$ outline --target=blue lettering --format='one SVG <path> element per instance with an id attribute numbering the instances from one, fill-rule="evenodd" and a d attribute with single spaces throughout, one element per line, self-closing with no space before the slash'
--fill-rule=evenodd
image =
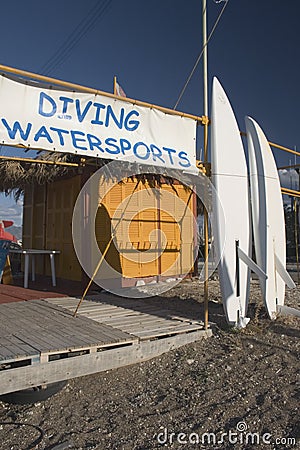
<path id="1" fill-rule="evenodd" d="M 36 142 L 41 138 L 45 138 L 47 139 L 49 143 L 53 143 L 53 141 L 47 130 L 45 126 L 42 126 L 36 133 L 34 137 L 34 139 Z"/>
<path id="2" fill-rule="evenodd" d="M 124 118 L 124 108 L 121 108 L 119 121 L 114 113 L 112 108 L 110 104 L 109 106 L 108 104 L 107 109 L 105 124 L 105 128 L 109 126 L 110 118 L 111 117 L 119 129 L 122 129 Z"/>
<path id="3" fill-rule="evenodd" d="M 142 142 L 138 142 L 134 145 L 133 150 L 134 155 L 141 159 L 144 160 L 148 159 L 150 154 L 150 150 L 147 146 L 147 145 Z M 143 155 L 138 154 L 138 150 L 137 152 L 138 147 L 145 147 L 146 149 L 146 153 L 147 154 Z"/>
<path id="4" fill-rule="evenodd" d="M 63 103 L 63 105 L 62 114 L 63 114 L 67 113 L 68 105 L 69 103 L 73 103 L 75 101 L 71 98 L 61 96 L 60 98 L 59 96 L 59 101 L 60 99 Z"/>
<path id="5" fill-rule="evenodd" d="M 179 165 L 181 165 L 183 167 L 190 167 L 191 165 L 191 164 L 187 156 L 187 153 L 182 151 L 180 153 L 179 151 L 178 157 L 182 160 L 186 161 L 186 163 L 181 163 L 183 162 L 179 161 Z"/>
<path id="6" fill-rule="evenodd" d="M 52 97 L 47 94 L 43 92 L 40 93 L 39 104 L 39 108 L 38 113 L 43 116 L 46 117 L 51 117 L 56 113 L 57 107 L 56 103 Z M 44 100 L 46 100 L 50 103 L 48 103 L 48 109 L 50 105 L 50 110 L 47 111 L 49 112 L 44 111 Z"/>
<path id="7" fill-rule="evenodd" d="M 120 149 L 116 144 L 117 140 L 113 138 L 108 138 L 105 140 L 105 144 L 113 147 L 116 150 L 112 150 L 106 147 L 105 149 L 108 153 L 112 154 L 116 154 L 120 153 Z"/>
<path id="8" fill-rule="evenodd" d="M 102 142 L 101 141 L 98 137 L 90 134 L 87 134 L 87 138 L 89 145 L 91 151 L 95 150 L 93 149 L 95 148 L 99 150 L 103 153 L 105 152 L 101 147 Z"/>
<path id="9" fill-rule="evenodd" d="M 86 135 L 90 148 L 90 150 L 94 150 L 95 148 L 99 150 L 101 151 L 99 152 L 105 153 L 103 149 L 103 148 L 100 147 L 102 143 L 98 137 L 93 135 L 94 134 L 88 134 Z"/>
<path id="10" fill-rule="evenodd" d="M 32 127 L 32 124 L 30 123 L 27 124 L 27 127 L 25 131 L 22 129 L 20 124 L 17 120 L 14 124 L 12 129 L 6 121 L 7 120 L 3 118 L 1 119 L 3 124 L 6 128 L 8 132 L 8 134 L 11 139 L 15 139 L 16 133 L 19 132 L 22 139 L 26 141 L 27 140 Z"/>
<path id="11" fill-rule="evenodd" d="M 164 147 L 163 146 L 163 150 L 164 150 L 168 153 L 170 162 L 173 166 L 174 162 L 172 157 L 172 153 L 176 153 L 176 150 L 170 148 Z"/>
<path id="12" fill-rule="evenodd" d="M 64 134 L 69 134 L 69 131 L 61 129 L 56 128 L 54 127 L 50 127 L 50 131 L 51 130 L 57 133 L 59 138 L 60 144 L 60 145 L 64 146 L 65 144 L 63 134 L 66 133 Z"/>
<path id="13" fill-rule="evenodd" d="M 92 124 L 103 125 L 103 121 L 100 121 L 100 116 L 102 108 L 103 109 L 105 109 L 105 105 L 97 103 L 95 103 L 92 105 L 96 107 L 96 110 L 95 119 L 91 121 Z"/>
<path id="14" fill-rule="evenodd" d="M 81 113 L 80 106 L 80 102 L 77 98 L 76 101 L 76 110 L 78 119 L 80 123 L 83 121 L 86 115 L 92 104 L 92 101 L 89 101 L 86 105 L 82 112 Z"/>
<path id="15" fill-rule="evenodd" d="M 162 152 L 156 145 L 152 144 L 151 143 L 150 148 L 152 152 L 153 157 L 153 161 L 155 162 L 157 158 L 163 163 L 165 164 L 165 160 L 162 157 Z"/>
<path id="16" fill-rule="evenodd" d="M 85 133 L 80 131 L 71 131 L 72 142 L 74 147 L 81 150 L 87 150 L 87 147 L 79 146 L 77 142 L 85 142 L 85 138 L 81 138 L 76 136 L 77 135 L 81 136 L 85 136 Z"/>
<path id="17" fill-rule="evenodd" d="M 128 140 L 121 138 L 120 141 L 121 152 L 124 154 L 126 153 L 124 152 L 131 149 L 131 144 Z"/>
<path id="18" fill-rule="evenodd" d="M 129 112 L 125 118 L 124 125 L 126 130 L 131 131 L 133 131 L 137 129 L 140 123 L 138 120 L 129 120 L 129 118 L 133 115 L 139 116 L 139 114 L 137 111 L 133 110 L 134 111 Z"/>

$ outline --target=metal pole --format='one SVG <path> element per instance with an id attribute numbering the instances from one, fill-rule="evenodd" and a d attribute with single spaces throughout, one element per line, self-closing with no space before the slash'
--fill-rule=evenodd
<path id="1" fill-rule="evenodd" d="M 207 10 L 206 0 L 203 0 L 202 9 L 202 18 L 203 40 L 203 101 L 204 115 L 205 119 L 204 123 L 202 122 L 204 126 L 204 163 L 207 164 L 208 160 L 208 98 L 207 65 L 207 19 L 206 8 Z M 204 211 L 204 261 L 205 267 L 204 294 L 204 326 L 206 330 L 208 327 L 208 213 L 206 209 Z"/>

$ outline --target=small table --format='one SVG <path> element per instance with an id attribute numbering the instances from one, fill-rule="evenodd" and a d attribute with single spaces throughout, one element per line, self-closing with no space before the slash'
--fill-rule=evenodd
<path id="1" fill-rule="evenodd" d="M 61 252 L 57 250 L 48 250 L 28 249 L 21 249 L 17 250 L 10 250 L 10 253 L 21 254 L 25 255 L 24 276 L 24 288 L 28 288 L 29 266 L 29 259 L 31 255 L 32 271 L 32 281 L 35 281 L 35 255 L 49 255 L 50 259 L 51 272 L 52 280 L 52 285 L 56 287 L 56 281 L 55 266 L 54 255 Z"/>

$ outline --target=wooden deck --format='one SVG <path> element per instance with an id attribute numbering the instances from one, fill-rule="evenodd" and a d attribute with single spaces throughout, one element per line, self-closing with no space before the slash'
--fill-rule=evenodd
<path id="1" fill-rule="evenodd" d="M 146 360 L 170 350 L 211 335 L 211 330 L 204 330 L 202 323 L 149 304 L 144 300 L 118 298 L 103 294 L 94 296 L 83 302 L 77 317 L 72 316 L 78 302 L 78 298 L 71 297 L 15 302 L 0 305 L 1 324 L 0 331 L 0 394 L 107 370 Z"/>
<path id="2" fill-rule="evenodd" d="M 49 277 L 42 276 L 38 276 L 36 282 L 29 281 L 29 288 L 25 289 L 23 286 L 23 278 L 14 278 L 14 284 L 10 285 L 0 284 L 0 304 L 14 302 L 37 299 L 40 299 L 59 296 L 64 297 L 71 295 L 81 295 L 86 286 L 81 283 L 68 280 L 63 280 L 61 279 L 57 280 L 57 286 L 53 287 Z"/>
<path id="3" fill-rule="evenodd" d="M 203 329 L 203 322 L 189 319 L 189 318 L 172 313 L 172 311 L 155 306 L 147 304 L 147 300 L 133 299 L 113 296 L 102 294 L 90 296 L 82 304 L 79 310 L 79 316 L 89 318 L 99 323 L 113 327 L 135 336 L 142 340 L 183 333 Z M 73 313 L 78 303 L 78 298 L 54 298 L 48 299 L 49 303 L 66 308 Z"/>

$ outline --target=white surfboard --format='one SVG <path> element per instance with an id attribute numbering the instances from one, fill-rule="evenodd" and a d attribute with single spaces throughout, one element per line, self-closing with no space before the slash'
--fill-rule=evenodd
<path id="1" fill-rule="evenodd" d="M 292 288 L 296 286 L 286 270 L 286 245 L 284 215 L 282 197 L 278 173 L 275 161 L 271 150 L 265 135 L 257 123 L 250 117 L 245 117 L 247 136 L 250 172 L 250 179 L 252 206 L 252 216 L 255 250 L 257 263 L 263 271 L 267 274 L 267 278 L 260 280 L 263 298 L 268 314 L 271 319 L 275 319 L 277 312 L 277 306 L 284 304 L 285 288 L 285 284 Z"/>
<path id="2" fill-rule="evenodd" d="M 221 257 L 218 268 L 223 304 L 226 317 L 229 324 L 237 326 L 244 326 L 250 321 L 246 317 L 249 293 L 250 271 L 248 265 L 252 263 L 250 259 L 251 237 L 248 174 L 244 150 L 237 122 L 229 101 L 219 81 L 214 77 L 212 96 L 211 129 L 211 159 L 212 181 L 219 197 L 220 205 L 215 201 L 213 215 L 213 231 L 216 250 Z M 220 204 L 222 205 L 226 225 L 222 226 Z"/>

